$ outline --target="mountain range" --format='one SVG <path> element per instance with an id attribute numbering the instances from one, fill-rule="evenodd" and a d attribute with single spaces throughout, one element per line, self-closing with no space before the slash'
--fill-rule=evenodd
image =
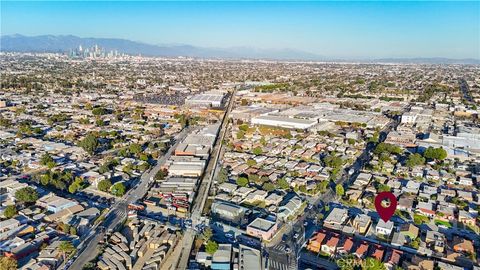
<path id="1" fill-rule="evenodd" d="M 180 57 L 178 56 L 202 58 L 244 59 L 294 60 L 315 61 L 347 61 L 370 62 L 397 63 L 433 63 L 456 64 L 480 64 L 480 59 L 460 59 L 438 58 L 395 58 L 366 60 L 344 59 L 336 59 L 298 50 L 290 49 L 263 49 L 247 47 L 215 48 L 208 48 L 189 45 L 155 45 L 123 39 L 111 38 L 84 38 L 71 35 L 51 35 L 27 36 L 16 34 L 14 35 L 4 35 L 0 37 L 0 51 L 7 52 L 67 52 L 81 45 L 84 47 L 90 47 L 97 45 L 107 50 L 117 50 L 122 53 L 133 55 L 175 57 Z"/>

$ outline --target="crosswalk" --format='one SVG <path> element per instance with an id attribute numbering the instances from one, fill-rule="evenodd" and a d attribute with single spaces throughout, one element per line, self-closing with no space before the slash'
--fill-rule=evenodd
<path id="1" fill-rule="evenodd" d="M 269 270 L 297 270 L 297 262 L 295 256 L 291 251 L 287 249 L 287 247 L 284 243 L 281 243 L 269 248 L 268 267 Z"/>
<path id="2" fill-rule="evenodd" d="M 297 265 L 295 261 L 294 263 L 295 260 L 293 260 L 289 263 L 279 262 L 280 261 L 271 260 L 269 257 L 268 264 L 268 269 L 271 270 L 295 270 L 297 269 Z"/>

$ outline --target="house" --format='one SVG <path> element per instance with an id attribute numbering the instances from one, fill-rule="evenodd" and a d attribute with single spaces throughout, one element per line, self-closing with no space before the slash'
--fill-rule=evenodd
<path id="1" fill-rule="evenodd" d="M 265 200 L 265 202 L 267 206 L 272 205 L 276 205 L 280 204 L 280 203 L 283 199 L 283 197 L 282 196 L 275 193 L 271 193 Z"/>
<path id="2" fill-rule="evenodd" d="M 269 193 L 263 190 L 255 190 L 255 191 L 248 194 L 244 201 L 248 203 L 263 202 L 267 196 L 268 194 Z"/>
<path id="3" fill-rule="evenodd" d="M 321 232 L 317 232 L 313 237 L 309 239 L 307 246 L 307 250 L 317 253 L 319 253 L 326 237 L 326 235 L 324 232 L 320 231 Z"/>
<path id="4" fill-rule="evenodd" d="M 253 188 L 245 187 L 241 187 L 239 188 L 233 192 L 234 197 L 235 196 L 238 196 L 242 198 L 243 199 L 247 197 L 247 195 L 254 191 L 254 189 Z"/>
<path id="5" fill-rule="evenodd" d="M 405 187 L 404 187 L 402 191 L 406 193 L 417 194 L 419 193 L 420 185 L 421 184 L 415 181 L 411 180 L 409 181 L 408 181 Z"/>
<path id="6" fill-rule="evenodd" d="M 15 193 L 20 189 L 24 188 L 28 186 L 28 185 L 29 184 L 17 182 L 19 181 L 8 179 L 10 180 L 4 180 L 0 181 L 0 195 L 5 194 L 7 194 L 8 197 L 14 201 L 15 199 Z"/>
<path id="7" fill-rule="evenodd" d="M 437 208 L 436 217 L 438 219 L 445 221 L 451 221 L 455 220 L 455 216 L 456 206 L 452 207 L 453 206 L 443 204 L 439 204 Z"/>
<path id="8" fill-rule="evenodd" d="M 339 242 L 339 239 L 338 234 L 334 234 L 328 239 L 326 243 L 321 246 L 321 248 L 322 252 L 332 256 L 336 253 L 337 246 Z"/>
<path id="9" fill-rule="evenodd" d="M 359 233 L 361 234 L 365 234 L 367 231 L 371 223 L 371 219 L 368 215 L 362 214 L 358 215 L 353 219 L 352 225 L 355 230 Z"/>
<path id="10" fill-rule="evenodd" d="M 37 260 L 42 262 L 53 267 L 53 268 L 57 268 L 63 261 L 63 255 L 59 248 L 61 241 L 54 241 L 49 245 L 41 250 L 40 254 L 37 258 Z"/>
<path id="11" fill-rule="evenodd" d="M 455 252 L 457 252 L 469 254 L 474 254 L 475 250 L 472 241 L 468 240 L 464 238 L 456 237 L 455 236 L 452 242 L 452 247 Z"/>
<path id="12" fill-rule="evenodd" d="M 402 267 L 403 269 L 412 270 L 429 270 L 434 269 L 434 261 L 432 260 L 425 259 L 421 257 L 414 255 L 410 261 L 404 261 Z"/>
<path id="13" fill-rule="evenodd" d="M 0 221 L 0 233 L 6 232 L 16 228 L 20 226 L 20 221 L 14 218 L 10 218 L 12 219 L 3 220 L 5 221 Z"/>
<path id="14" fill-rule="evenodd" d="M 369 246 L 367 242 L 366 241 L 362 241 L 359 245 L 356 250 L 353 254 L 359 259 L 365 259 L 367 255 L 367 253 Z"/>
<path id="15" fill-rule="evenodd" d="M 433 209 L 433 204 L 428 202 L 419 202 L 417 206 L 416 205 L 417 211 L 417 212 L 421 214 L 432 218 L 434 217 L 436 213 Z"/>
<path id="16" fill-rule="evenodd" d="M 46 242 L 49 240 L 49 236 L 45 233 L 39 235 L 37 235 L 35 239 L 31 241 L 25 243 L 19 246 L 4 254 L 7 257 L 13 258 L 17 260 L 24 258 L 33 253 L 38 251 L 44 242 Z"/>
<path id="17" fill-rule="evenodd" d="M 218 187 L 219 190 L 229 194 L 231 194 L 239 187 L 235 184 L 226 182 L 221 184 Z"/>
<path id="18" fill-rule="evenodd" d="M 459 177 L 458 182 L 459 185 L 464 186 L 472 186 L 473 184 L 473 180 L 470 178 L 463 177 Z"/>
<path id="19" fill-rule="evenodd" d="M 337 251 L 339 255 L 346 255 L 351 253 L 354 243 L 352 238 L 351 237 L 347 237 L 342 241 L 344 242 L 337 247 Z"/>
<path id="20" fill-rule="evenodd" d="M 425 242 L 426 242 L 428 246 L 432 247 L 433 249 L 434 250 L 438 252 L 443 253 L 445 249 L 445 237 L 442 233 L 435 231 L 427 231 L 426 238 Z"/>
<path id="21" fill-rule="evenodd" d="M 458 221 L 464 224 L 471 225 L 469 226 L 474 226 L 476 222 L 476 221 L 472 214 L 464 210 L 460 210 L 458 216 Z"/>
<path id="22" fill-rule="evenodd" d="M 370 256 L 380 261 L 383 261 L 383 257 L 385 250 L 381 245 L 374 244 L 370 247 L 372 247 L 371 254 Z"/>
<path id="23" fill-rule="evenodd" d="M 393 230 L 394 224 L 393 222 L 389 221 L 386 222 L 381 219 L 380 219 L 375 228 L 376 234 L 388 237 L 390 236 Z"/>
<path id="24" fill-rule="evenodd" d="M 247 234 L 253 236 L 258 237 L 262 239 L 267 241 L 271 239 L 276 232 L 277 232 L 278 226 L 276 222 L 258 217 L 255 220 L 249 224 L 246 229 Z"/>
<path id="25" fill-rule="evenodd" d="M 370 182 L 373 177 L 372 174 L 362 172 L 362 173 L 359 174 L 354 182 L 354 185 L 363 186 L 367 186 Z"/>
<path id="26" fill-rule="evenodd" d="M 403 252 L 395 249 L 393 249 L 385 255 L 384 266 L 389 270 L 393 270 L 395 266 L 398 266 L 401 258 L 403 254 Z"/>
<path id="27" fill-rule="evenodd" d="M 297 213 L 300 209 L 303 203 L 300 197 L 296 196 L 290 198 L 286 204 L 279 207 L 277 214 L 277 217 L 285 221 L 286 220 L 290 217 Z"/>
<path id="28" fill-rule="evenodd" d="M 104 175 L 99 174 L 98 172 L 93 171 L 90 171 L 86 172 L 79 176 L 83 179 L 83 180 L 89 183 L 90 183 L 90 185 L 96 188 L 99 182 L 105 179 L 106 179 Z"/>
<path id="29" fill-rule="evenodd" d="M 324 227 L 340 230 L 342 225 L 345 223 L 348 218 L 348 213 L 347 209 L 335 208 L 334 208 L 324 220 Z"/>
<path id="30" fill-rule="evenodd" d="M 411 212 L 413 208 L 414 199 L 410 197 L 403 196 L 398 200 L 397 209 L 405 211 Z"/>
<path id="31" fill-rule="evenodd" d="M 404 223 L 400 228 L 400 234 L 405 235 L 403 236 L 410 238 L 408 239 L 413 240 L 417 238 L 419 234 L 419 229 L 412 223 Z"/>

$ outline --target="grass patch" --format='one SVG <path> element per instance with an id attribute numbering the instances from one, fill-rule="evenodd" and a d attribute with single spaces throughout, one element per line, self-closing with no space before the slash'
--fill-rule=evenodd
<path id="1" fill-rule="evenodd" d="M 434 221 L 436 225 L 442 225 L 447 227 L 450 228 L 452 227 L 452 224 L 451 223 L 447 221 L 439 220 L 435 219 L 437 220 Z"/>
<path id="2" fill-rule="evenodd" d="M 416 214 L 414 214 L 414 223 L 417 225 L 419 225 L 423 223 L 427 223 L 431 220 L 427 217 L 422 215 Z"/>

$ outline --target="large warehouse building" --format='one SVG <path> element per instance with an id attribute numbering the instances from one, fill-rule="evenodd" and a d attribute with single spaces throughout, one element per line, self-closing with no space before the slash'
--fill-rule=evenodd
<path id="1" fill-rule="evenodd" d="M 206 92 L 204 93 L 198 94 L 193 96 L 189 98 L 185 101 L 186 105 L 197 107 L 220 107 L 224 104 L 226 95 L 222 92 Z"/>
<path id="2" fill-rule="evenodd" d="M 314 120 L 294 118 L 283 116 L 268 115 L 265 115 L 252 118 L 251 121 L 252 124 L 272 126 L 285 128 L 292 129 L 300 129 L 305 130 L 310 128 L 318 124 L 318 121 Z"/>

